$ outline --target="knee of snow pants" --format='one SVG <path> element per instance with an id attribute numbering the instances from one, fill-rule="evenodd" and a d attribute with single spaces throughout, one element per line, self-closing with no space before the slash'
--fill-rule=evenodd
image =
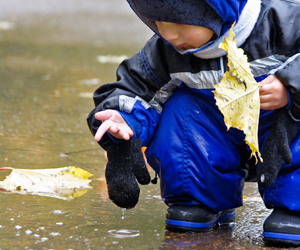
<path id="1" fill-rule="evenodd" d="M 243 132 L 232 128 L 227 131 L 223 117 L 215 104 L 212 90 L 200 90 L 196 92 L 184 87 L 174 92 L 164 107 L 161 119 L 157 128 L 155 135 L 146 152 L 148 161 L 152 168 L 157 172 L 160 177 L 161 189 L 161 194 L 164 201 L 168 206 L 175 203 L 186 204 L 205 204 L 216 212 L 232 208 L 238 207 L 242 205 L 242 192 L 244 185 L 244 177 L 242 172 L 238 169 L 241 161 L 238 145 L 244 145 L 244 136 Z"/>

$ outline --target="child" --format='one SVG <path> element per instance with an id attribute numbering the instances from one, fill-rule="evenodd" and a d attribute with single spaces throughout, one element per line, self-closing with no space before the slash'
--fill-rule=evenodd
<path id="1" fill-rule="evenodd" d="M 142 145 L 147 147 L 146 155 L 149 164 L 160 177 L 161 193 L 163 200 L 168 206 L 166 224 L 167 229 L 189 231 L 209 231 L 217 225 L 234 222 L 235 213 L 234 209 L 242 205 L 242 193 L 245 181 L 256 167 L 247 161 L 249 154 L 245 149 L 244 135 L 242 131 L 232 128 L 227 131 L 223 117 L 215 103 L 212 91 L 214 85 L 220 82 L 224 73 L 228 70 L 226 52 L 217 47 L 228 36 L 231 25 L 236 22 L 233 31 L 236 36 L 237 46 L 243 49 L 248 58 L 251 70 L 256 80 L 261 84 L 260 93 L 259 144 L 268 165 L 259 167 L 260 175 L 259 182 L 262 187 L 260 191 L 266 206 L 274 210 L 264 223 L 264 238 L 266 242 L 300 245 L 300 153 L 299 148 L 300 138 L 295 124 L 300 118 L 300 30 L 297 25 L 300 21 L 300 5 L 298 1 L 272 0 L 187 0 L 128 0 L 132 9 L 156 34 L 150 39 L 142 50 L 130 59 L 124 61 L 117 70 L 117 82 L 107 84 L 98 88 L 94 94 L 96 108 L 88 115 L 88 123 L 91 131 L 101 146 L 108 151 L 107 181 L 110 198 L 119 206 L 133 207 L 138 199 L 139 191 L 135 178 L 142 184 L 147 184 L 150 180 L 142 163 L 135 160 L 142 157 L 138 152 Z M 264 184 L 264 177 L 274 173 L 268 170 L 274 166 L 280 171 L 274 183 Z M 275 114 L 269 142 L 263 147 L 273 122 L 274 110 L 286 113 L 282 116 Z M 293 160 L 290 166 L 287 158 L 290 142 Z M 280 153 L 279 148 L 286 144 L 286 151 Z"/>

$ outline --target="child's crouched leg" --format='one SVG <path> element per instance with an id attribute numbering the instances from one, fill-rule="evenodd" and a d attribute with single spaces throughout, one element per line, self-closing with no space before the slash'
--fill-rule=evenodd
<path id="1" fill-rule="evenodd" d="M 266 207 L 273 208 L 273 210 L 269 217 L 264 221 L 264 241 L 268 244 L 272 244 L 288 246 L 290 245 L 295 246 L 300 246 L 300 240 L 300 187 L 300 137 L 298 132 L 298 135 L 291 145 L 291 149 L 293 156 L 293 160 L 290 166 L 283 164 L 278 176 L 273 184 L 267 188 L 260 190 L 260 192 L 264 200 Z"/>
<path id="2" fill-rule="evenodd" d="M 168 229 L 191 231 L 206 231 L 210 230 L 219 223 L 234 223 L 235 212 L 233 209 L 242 205 L 242 192 L 244 185 L 244 177 L 242 172 L 238 169 L 240 164 L 240 153 L 236 145 L 244 143 L 243 134 L 236 130 L 227 132 L 222 116 L 214 104 L 213 97 L 210 90 L 203 94 L 199 94 L 184 88 L 174 93 L 165 106 L 162 117 L 153 140 L 146 151 L 148 162 L 160 176 L 161 193 L 163 200 L 169 207 L 167 214 L 166 225 Z"/>

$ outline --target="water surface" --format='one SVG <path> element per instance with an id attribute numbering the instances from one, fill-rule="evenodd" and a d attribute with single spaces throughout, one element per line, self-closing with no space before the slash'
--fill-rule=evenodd
<path id="1" fill-rule="evenodd" d="M 116 63 L 99 63 L 99 56 L 117 56 L 130 56 L 137 52 L 152 34 L 132 13 L 124 1 L 68 0 L 29 0 L 25 2 L 20 0 L 0 1 L 0 167 L 6 167 L 38 169 L 61 167 L 73 165 L 93 173 L 92 189 L 82 196 L 69 201 L 36 196 L 1 193 L 0 245 L 0 249 L 264 249 L 261 235 L 263 222 L 270 212 L 264 206 L 256 190 L 256 184 L 246 184 L 244 206 L 237 210 L 237 224 L 235 230 L 219 230 L 203 234 L 186 234 L 172 233 L 164 229 L 165 212 L 167 208 L 160 198 L 159 184 L 141 187 L 140 200 L 136 208 L 123 212 L 107 198 L 104 170 L 106 161 L 103 150 L 98 147 L 91 135 L 86 124 L 86 116 L 93 107 L 92 93 L 100 84 L 115 80 Z M 10 171 L 0 171 L 0 179 L 3 180 Z"/>

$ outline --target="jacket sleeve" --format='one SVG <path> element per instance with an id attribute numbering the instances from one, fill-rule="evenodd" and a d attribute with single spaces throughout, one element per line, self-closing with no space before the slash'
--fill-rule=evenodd
<path id="1" fill-rule="evenodd" d="M 299 1 L 270 1 L 271 8 L 266 13 L 264 17 L 265 18 L 269 19 L 269 33 L 272 38 L 269 44 L 270 48 L 274 47 L 275 54 L 284 56 L 283 64 L 273 71 L 271 74 L 275 74 L 287 88 L 290 94 L 292 101 L 291 107 L 289 111 L 294 120 L 300 120 L 300 30 L 296 23 L 299 23 L 299 17 L 300 5 Z"/>
<path id="2" fill-rule="evenodd" d="M 290 112 L 291 115 L 294 120 L 299 121 L 300 119 L 300 53 L 298 53 L 291 57 L 275 71 L 275 75 L 283 82 L 288 89 L 290 93 L 292 99 L 292 103 L 291 107 Z"/>
<path id="3" fill-rule="evenodd" d="M 142 50 L 131 58 L 123 61 L 119 66 L 117 70 L 117 81 L 105 84 L 101 86 L 95 91 L 93 96 L 95 107 L 88 116 L 87 121 L 91 132 L 94 136 L 101 123 L 100 121 L 95 119 L 94 113 L 108 109 L 118 110 L 127 123 L 132 129 L 134 133 L 134 138 L 141 138 L 145 146 L 152 137 L 160 116 L 161 109 L 160 104 L 155 101 L 155 96 L 162 86 L 170 81 L 170 76 L 166 60 L 166 45 L 164 41 L 156 36 L 152 37 Z M 116 140 L 112 138 L 107 132 L 100 141 L 99 144 L 104 148 Z"/>

